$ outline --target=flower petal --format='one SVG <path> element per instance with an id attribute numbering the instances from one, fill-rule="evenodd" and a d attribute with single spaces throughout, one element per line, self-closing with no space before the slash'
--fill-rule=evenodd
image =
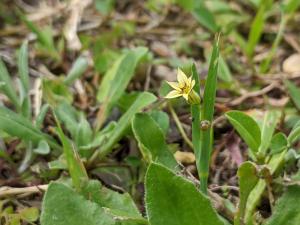
<path id="1" fill-rule="evenodd" d="M 180 86 L 186 84 L 188 80 L 188 79 L 185 73 L 179 68 L 178 67 L 177 75 L 177 79 Z"/>
<path id="2" fill-rule="evenodd" d="M 173 88 L 178 91 L 182 90 L 179 88 L 179 84 L 176 82 L 170 82 L 166 81 L 167 83 L 168 84 Z"/>
<path id="3" fill-rule="evenodd" d="M 184 99 L 188 101 L 188 94 L 184 94 L 182 95 Z"/>
<path id="4" fill-rule="evenodd" d="M 170 92 L 164 97 L 167 98 L 174 98 L 182 96 L 182 94 L 176 90 L 174 90 Z"/>
<path id="5" fill-rule="evenodd" d="M 191 88 L 192 90 L 195 84 L 195 80 L 192 80 L 191 83 Z"/>

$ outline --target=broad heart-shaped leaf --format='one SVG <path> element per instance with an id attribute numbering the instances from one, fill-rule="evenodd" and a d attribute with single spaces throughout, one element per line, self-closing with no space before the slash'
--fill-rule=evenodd
<path id="1" fill-rule="evenodd" d="M 289 186 L 286 191 L 283 195 L 276 203 L 274 211 L 272 216 L 265 225 L 299 225 L 300 223 L 300 209 L 299 205 L 300 199 L 300 186 Z"/>
<path id="2" fill-rule="evenodd" d="M 136 139 L 137 139 L 140 148 L 144 157 L 149 161 L 159 162 L 172 170 L 174 170 L 177 165 L 177 163 L 175 159 L 169 150 L 167 145 L 165 139 L 164 135 L 161 129 L 155 121 L 151 117 L 151 116 L 145 113 L 137 113 L 134 117 L 132 121 L 132 128 Z"/>
<path id="3" fill-rule="evenodd" d="M 238 212 L 235 219 L 236 220 L 236 224 L 240 224 L 241 221 L 243 221 L 245 212 L 246 205 L 248 197 L 252 190 L 254 188 L 258 181 L 258 179 L 256 167 L 252 162 L 246 161 L 248 162 L 245 162 L 239 167 L 238 172 L 239 181 L 240 195 L 240 199 Z"/>
<path id="4" fill-rule="evenodd" d="M 138 210 L 134 202 L 131 197 L 128 193 L 121 194 L 102 186 L 100 182 L 96 180 L 90 180 L 82 187 L 81 192 L 86 198 L 96 203 L 107 210 L 108 213 L 113 215 L 117 220 L 125 222 L 125 221 L 130 222 L 128 221 L 137 222 L 142 222 L 143 225 L 146 221 L 141 215 Z"/>
<path id="5" fill-rule="evenodd" d="M 175 174 L 164 166 L 154 163 L 149 166 L 146 176 L 146 208 L 149 221 L 151 225 L 225 225 L 219 218 L 218 215 L 211 205 L 211 203 L 208 198 L 199 192 L 193 184 L 184 178 Z"/>
<path id="6" fill-rule="evenodd" d="M 230 111 L 225 114 L 228 119 L 230 122 L 238 132 L 243 139 L 253 152 L 257 152 L 260 146 L 261 142 L 261 133 L 260 129 L 258 125 L 253 118 L 244 113 L 240 111 Z"/>
<path id="7" fill-rule="evenodd" d="M 151 110 L 149 113 L 149 114 L 155 122 L 156 122 L 163 132 L 164 135 L 166 135 L 168 131 L 170 123 L 168 114 L 162 111 Z"/>
<path id="8" fill-rule="evenodd" d="M 51 183 L 48 188 L 43 200 L 42 208 L 41 221 L 41 225 L 115 225 L 115 221 L 113 219 L 111 215 L 107 214 L 103 208 L 98 204 L 93 202 L 86 199 L 82 196 L 77 193 L 69 187 L 63 184 L 59 183 Z"/>
<path id="9" fill-rule="evenodd" d="M 76 224 L 87 225 L 108 225 L 112 224 L 117 225 L 141 225 L 148 224 L 147 220 L 142 217 L 129 194 L 121 194 L 106 188 L 98 181 L 94 180 L 84 182 L 80 192 L 80 193 L 75 192 L 74 190 L 64 184 L 55 182 L 50 184 L 43 201 L 41 221 L 43 225 L 61 224 L 70 225 Z M 91 217 L 86 222 L 86 215 Z M 56 222 L 59 218 L 62 221 Z M 58 205 L 58 209 L 56 209 L 56 204 Z"/>

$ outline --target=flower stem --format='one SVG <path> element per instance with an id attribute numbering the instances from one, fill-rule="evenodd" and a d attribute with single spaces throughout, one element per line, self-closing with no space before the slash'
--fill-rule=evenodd
<path id="1" fill-rule="evenodd" d="M 193 149 L 193 145 L 191 141 L 188 137 L 178 117 L 171 104 L 169 103 L 168 102 L 168 107 L 174 120 L 176 125 L 178 129 L 178 130 L 186 143 L 187 143 L 189 147 Z"/>
<path id="2" fill-rule="evenodd" d="M 192 123 L 192 139 L 194 150 L 196 157 L 196 162 L 198 173 L 200 180 L 200 189 L 203 194 L 207 194 L 208 182 L 209 168 L 210 156 L 212 151 L 213 141 L 213 128 L 212 128 L 214 109 L 215 99 L 217 84 L 218 58 L 219 54 L 219 49 L 218 45 L 219 39 L 219 35 L 217 35 L 215 41 L 211 57 L 210 62 L 206 83 L 203 96 L 203 101 L 200 108 L 200 104 L 195 105 L 191 105 Z M 200 95 L 200 87 L 199 76 L 196 69 L 195 64 L 192 67 L 192 75 L 195 82 L 194 91 Z"/>

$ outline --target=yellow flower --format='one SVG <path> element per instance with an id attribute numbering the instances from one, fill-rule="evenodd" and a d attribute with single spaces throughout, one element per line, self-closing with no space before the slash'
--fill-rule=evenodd
<path id="1" fill-rule="evenodd" d="M 165 98 L 174 98 L 181 97 L 181 96 L 190 104 L 199 104 L 200 102 L 200 98 L 198 94 L 193 90 L 193 88 L 195 84 L 195 80 L 191 79 L 193 78 L 191 77 L 188 78 L 184 72 L 178 68 L 177 77 L 177 81 L 179 82 L 166 82 L 175 90 L 173 90 L 166 95 Z"/>

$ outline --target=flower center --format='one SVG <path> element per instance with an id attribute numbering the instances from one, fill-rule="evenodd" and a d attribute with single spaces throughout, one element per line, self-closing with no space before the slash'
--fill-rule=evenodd
<path id="1" fill-rule="evenodd" d="M 184 83 L 180 88 L 182 93 L 185 94 L 189 94 L 189 93 L 191 90 L 190 85 L 189 85 L 186 83 Z"/>

